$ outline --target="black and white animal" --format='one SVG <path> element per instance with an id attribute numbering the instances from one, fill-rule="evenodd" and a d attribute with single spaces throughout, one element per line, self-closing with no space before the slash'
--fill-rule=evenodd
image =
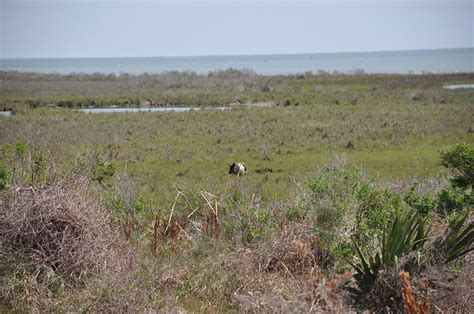
<path id="1" fill-rule="evenodd" d="M 247 172 L 247 168 L 245 164 L 243 163 L 231 163 L 233 164 L 229 164 L 229 174 L 234 174 L 238 176 L 240 176 Z"/>

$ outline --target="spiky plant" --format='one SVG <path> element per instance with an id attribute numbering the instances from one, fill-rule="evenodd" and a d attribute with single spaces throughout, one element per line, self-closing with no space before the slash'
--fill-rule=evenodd
<path id="1" fill-rule="evenodd" d="M 442 243 L 445 250 L 445 257 L 444 262 L 447 263 L 452 261 L 474 250 L 474 222 L 472 221 L 465 224 L 467 221 L 470 213 L 469 211 L 465 213 L 457 215 L 451 222 L 449 226 L 449 230 L 446 236 L 442 239 Z"/>
<path id="2" fill-rule="evenodd" d="M 354 278 L 357 284 L 357 288 L 351 289 L 353 293 L 359 294 L 371 289 L 381 270 L 389 268 L 398 264 L 400 257 L 421 249 L 426 241 L 429 230 L 427 230 L 426 225 L 427 218 L 421 216 L 414 212 L 410 212 L 396 211 L 393 222 L 384 229 L 382 237 L 379 240 L 379 251 L 370 257 L 366 257 L 358 243 L 353 239 L 353 247 L 358 257 L 359 261 L 355 263 L 350 262 L 356 271 Z"/>

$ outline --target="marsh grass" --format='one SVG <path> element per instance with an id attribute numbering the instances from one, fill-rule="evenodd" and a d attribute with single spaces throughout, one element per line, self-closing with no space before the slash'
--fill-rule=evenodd
<path id="1" fill-rule="evenodd" d="M 55 272 L 44 282 L 35 283 L 37 263 L 23 260 L 12 268 L 11 260 L 17 252 L 11 251 L 9 267 L 1 276 L 7 280 L 1 291 L 5 299 L 0 306 L 9 310 L 70 311 L 191 311 L 195 312 L 252 311 L 345 311 L 351 306 L 344 291 L 351 283 L 350 265 L 341 257 L 354 256 L 348 245 L 351 235 L 358 235 L 364 250 L 371 252 L 376 245 L 375 236 L 390 219 L 394 208 L 410 208 L 404 197 L 409 191 L 432 199 L 449 184 L 449 171 L 440 164 L 439 152 L 458 142 L 472 143 L 473 92 L 469 90 L 442 90 L 444 83 L 473 81 L 473 74 L 433 75 L 329 75 L 325 73 L 266 77 L 249 72 L 223 71 L 204 76 L 191 73 L 170 73 L 158 75 L 53 75 L 0 73 L 0 102 L 4 107 L 13 106 L 16 112 L 10 117 L 0 117 L 0 168 L 3 172 L 0 205 L 12 201 L 11 187 L 51 188 L 62 182 L 69 188 L 63 194 L 76 193 L 72 179 L 79 174 L 86 174 L 86 185 L 97 197 L 91 207 L 106 211 L 109 215 L 108 228 L 124 248 L 110 254 L 119 261 L 120 267 L 101 270 L 92 278 L 84 277 L 80 285 L 64 286 L 62 272 Z M 147 100 L 184 104 L 221 104 L 272 101 L 278 105 L 271 108 L 233 107 L 229 110 L 203 110 L 190 112 L 86 114 L 62 108 L 40 108 L 43 104 L 71 103 L 70 107 L 83 106 L 108 106 L 129 99 L 137 99 L 141 106 Z M 447 294 L 449 302 L 438 304 L 444 310 L 459 300 L 459 309 L 469 308 L 469 302 L 443 290 L 443 278 L 455 278 L 448 268 L 457 268 L 462 279 L 452 284 L 457 292 L 472 279 L 466 275 L 463 264 L 472 265 L 470 255 L 451 265 L 427 264 L 437 275 L 438 295 Z M 249 173 L 239 178 L 228 174 L 228 162 L 245 162 Z M 430 220 L 441 235 L 449 224 L 435 213 L 429 213 Z M 394 290 L 401 285 L 397 270 L 389 269 Z M 418 89 L 424 93 L 420 100 L 412 100 L 409 95 Z M 414 289 L 420 274 L 412 282 Z M 402 308 L 402 303 L 391 308 Z"/>
<path id="2" fill-rule="evenodd" d="M 212 187 L 231 184 L 234 179 L 226 175 L 227 162 L 244 161 L 249 167 L 249 174 L 241 179 L 248 191 L 263 196 L 266 200 L 283 199 L 288 196 L 293 177 L 307 172 L 313 167 L 330 159 L 333 154 L 346 154 L 349 165 L 358 167 L 369 173 L 392 179 L 414 176 L 429 177 L 442 171 L 437 152 L 456 142 L 473 142 L 473 133 L 467 133 L 472 123 L 472 107 L 468 102 L 455 104 L 413 104 L 379 103 L 337 106 L 317 105 L 280 108 L 245 108 L 222 111 L 207 110 L 181 113 L 86 114 L 64 110 L 38 109 L 4 119 L 0 125 L 1 143 L 31 142 L 40 151 L 52 153 L 61 164 L 88 150 L 92 149 L 105 155 L 121 169 L 127 168 L 129 173 L 143 181 L 143 190 L 162 205 L 176 187 L 187 188 L 194 186 L 208 189 Z M 353 143 L 353 148 L 347 148 L 347 142 Z"/>
<path id="3" fill-rule="evenodd" d="M 267 101 L 275 101 L 283 105 L 339 104 L 344 105 L 355 105 L 376 100 L 385 102 L 397 99 L 404 101 L 410 100 L 410 95 L 417 91 L 422 91 L 423 97 L 420 103 L 432 102 L 455 103 L 457 99 L 472 96 L 471 91 L 449 91 L 441 89 L 444 84 L 473 83 L 472 73 L 449 74 L 439 75 L 433 74 L 417 75 L 343 74 L 307 73 L 303 75 L 290 75 L 266 76 L 247 71 L 228 69 L 202 75 L 190 72 L 170 72 L 158 74 L 147 74 L 135 75 L 73 74 L 65 75 L 10 72 L 0 72 L 0 108 L 36 107 L 55 105 L 69 108 L 73 107 L 136 106 L 148 104 L 148 99 L 161 104 L 210 105 Z"/>

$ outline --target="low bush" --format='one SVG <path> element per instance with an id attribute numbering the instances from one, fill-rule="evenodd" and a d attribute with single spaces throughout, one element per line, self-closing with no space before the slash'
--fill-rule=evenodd
<path id="1" fill-rule="evenodd" d="M 449 215 L 453 213 L 457 212 L 463 209 L 465 205 L 465 195 L 458 189 L 451 187 L 442 190 L 438 195 L 438 204 L 437 206 L 438 212 L 444 215 Z"/>
<path id="2" fill-rule="evenodd" d="M 4 189 L 6 186 L 8 182 L 8 173 L 5 166 L 1 163 L 0 164 L 0 190 Z"/>
<path id="3" fill-rule="evenodd" d="M 441 159 L 442 165 L 449 169 L 453 175 L 450 181 L 452 185 L 441 191 L 438 195 L 438 211 L 444 215 L 448 215 L 460 211 L 464 208 L 474 206 L 474 149 L 471 145 L 464 143 L 460 143 L 448 150 L 441 152 Z"/>
<path id="4" fill-rule="evenodd" d="M 377 184 L 375 179 L 364 176 L 360 171 L 339 169 L 335 170 L 330 166 L 323 170 L 317 170 L 308 181 L 307 188 L 301 191 L 300 203 L 288 213 L 313 226 L 315 232 L 330 250 L 334 254 L 340 258 L 346 258 L 352 255 L 350 237 L 356 238 L 358 242 L 363 244 L 363 250 L 373 250 L 377 245 L 376 241 L 377 236 L 381 236 L 385 227 L 391 220 L 395 212 L 404 208 L 404 204 L 401 197 Z"/>
<path id="5" fill-rule="evenodd" d="M 450 169 L 454 174 L 453 178 L 451 180 L 453 187 L 463 189 L 474 188 L 474 147 L 466 143 L 461 143 L 456 145 L 449 150 L 441 152 L 441 159 L 442 165 Z"/>
<path id="6" fill-rule="evenodd" d="M 414 190 L 413 186 L 410 191 L 404 196 L 404 201 L 413 208 L 421 215 L 428 215 L 436 206 L 436 201 L 431 198 L 431 197 L 427 195 L 423 196 L 418 195 Z"/>
<path id="7" fill-rule="evenodd" d="M 450 263 L 463 257 L 474 249 L 474 224 L 470 218 L 472 211 L 471 203 L 472 184 L 470 176 L 472 148 L 466 144 L 460 144 L 448 151 L 442 153 L 441 158 L 444 165 L 452 170 L 455 174 L 451 181 L 451 186 L 441 190 L 434 199 L 428 195 L 422 196 L 416 193 L 413 187 L 404 197 L 404 202 L 413 209 L 406 209 L 402 206 L 391 207 L 378 202 L 375 207 L 382 210 L 390 222 L 387 226 L 382 228 L 382 235 L 378 234 L 378 246 L 371 247 L 353 233 L 353 248 L 358 258 L 356 262 L 350 262 L 356 272 L 354 276 L 355 286 L 349 287 L 349 291 L 355 295 L 356 303 L 366 309 L 366 302 L 372 302 L 371 310 L 380 310 L 388 305 L 394 310 L 400 310 L 402 299 L 405 303 L 404 307 L 415 306 L 407 293 L 407 278 L 404 279 L 402 294 L 400 294 L 400 282 L 395 275 L 401 270 L 408 271 L 416 277 L 420 276 L 435 265 L 439 269 L 446 268 Z M 453 214 L 447 218 L 451 221 L 448 225 L 442 224 L 443 231 L 431 236 L 429 230 L 436 220 L 430 220 L 431 212 L 434 208 L 442 209 L 443 214 Z M 380 225 L 369 223 L 372 231 L 380 230 Z M 362 216 L 361 220 L 367 219 L 371 221 L 370 217 Z M 436 229 L 440 228 L 439 224 L 435 224 Z M 398 203 L 400 198 L 395 196 Z M 428 287 L 424 286 L 427 294 Z M 364 196 L 371 195 L 365 192 Z M 426 308 L 427 297 L 424 304 Z M 371 197 L 365 198 L 370 201 Z"/>

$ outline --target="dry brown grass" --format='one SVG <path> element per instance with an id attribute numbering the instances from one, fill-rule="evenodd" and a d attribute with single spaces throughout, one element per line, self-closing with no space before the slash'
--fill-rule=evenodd
<path id="1" fill-rule="evenodd" d="M 314 267 L 327 268 L 332 261 L 328 250 L 318 236 L 312 231 L 311 226 L 304 224 L 293 224 L 282 227 L 284 228 L 270 240 L 270 244 L 262 248 L 261 259 L 261 268 L 270 272 L 280 271 L 289 275 L 309 273 Z"/>
<path id="2" fill-rule="evenodd" d="M 348 279 L 348 275 L 334 275 L 328 279 L 318 268 L 314 268 L 305 276 L 284 277 L 275 273 L 265 276 L 259 273 L 261 283 L 260 288 L 252 291 L 246 291 L 243 289 L 234 293 L 233 297 L 239 309 L 248 312 L 276 313 L 275 312 L 285 313 L 289 312 L 294 313 L 346 312 L 351 309 L 344 302 L 344 294 L 341 292 L 340 287 L 344 281 Z"/>
<path id="3" fill-rule="evenodd" d="M 15 186 L 10 187 L 8 196 L 0 200 L 0 236 L 2 247 L 1 258 L 12 252 L 19 254 L 38 265 L 45 265 L 69 280 L 80 280 L 86 271 L 97 271 L 104 267 L 104 260 L 108 259 L 111 246 L 117 241 L 117 237 L 112 229 L 107 211 L 100 207 L 99 203 L 90 192 L 87 178 L 81 177 L 70 182 L 57 184 L 40 188 L 33 187 Z"/>
<path id="4" fill-rule="evenodd" d="M 471 312 L 474 308 L 474 275 L 474 254 L 470 253 L 455 264 L 446 266 L 440 265 L 435 265 L 425 270 L 425 274 L 430 277 L 431 299 L 431 306 L 433 311 L 442 312 L 449 312 L 466 313 Z"/>
<path id="5" fill-rule="evenodd" d="M 344 303 L 343 295 L 339 289 L 344 281 L 348 279 L 348 274 L 327 276 L 322 273 L 332 262 L 329 253 L 320 239 L 311 231 L 311 226 L 304 224 L 292 224 L 284 227 L 278 232 L 260 242 L 248 250 L 258 257 L 253 260 L 254 266 L 248 269 L 254 269 L 255 277 L 248 276 L 243 285 L 244 288 L 234 293 L 234 299 L 240 309 L 245 311 L 269 313 L 274 312 L 312 312 L 347 311 L 348 307 Z"/>
<path id="6" fill-rule="evenodd" d="M 138 256 L 126 241 L 121 238 L 117 232 L 108 210 L 102 206 L 87 176 L 79 176 L 69 181 L 63 181 L 47 186 L 40 187 L 10 186 L 0 198 L 0 287 L 1 305 L 13 310 L 38 312 L 39 311 L 91 309 L 95 311 L 118 311 L 145 306 L 148 292 L 140 289 L 141 283 L 134 278 L 133 272 L 145 267 L 142 260 L 139 265 Z"/>

